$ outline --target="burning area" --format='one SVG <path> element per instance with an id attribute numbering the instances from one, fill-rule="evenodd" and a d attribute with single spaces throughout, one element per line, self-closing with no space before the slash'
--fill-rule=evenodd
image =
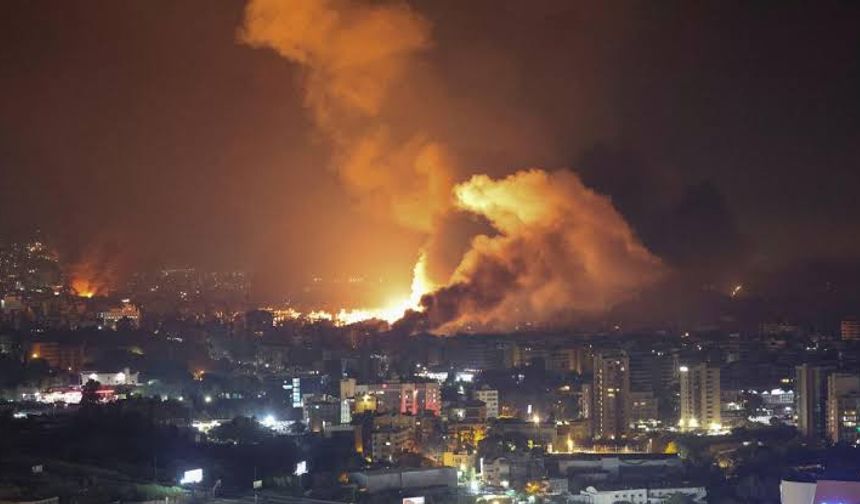
<path id="1" fill-rule="evenodd" d="M 316 128 L 331 144 L 334 171 L 365 212 L 421 234 L 427 244 L 446 240 L 445 228 L 439 224 L 452 215 L 464 213 L 485 221 L 491 232 L 474 235 L 457 265 L 443 278 L 428 278 L 427 272 L 440 270 L 431 247 L 425 246 L 415 267 L 411 295 L 380 309 L 342 311 L 328 317 L 343 324 L 378 317 L 410 330 L 454 331 L 473 324 L 498 329 L 575 321 L 578 317 L 604 312 L 656 281 L 666 270 L 661 260 L 650 253 L 607 198 L 586 187 L 574 172 L 530 169 L 497 179 L 456 169 L 445 143 L 431 138 L 421 127 L 402 128 L 390 96 L 422 65 L 421 55 L 432 48 L 431 23 L 402 1 L 375 3 L 346 0 L 250 0 L 238 40 L 254 48 L 268 48 L 302 68 L 306 107 Z"/>

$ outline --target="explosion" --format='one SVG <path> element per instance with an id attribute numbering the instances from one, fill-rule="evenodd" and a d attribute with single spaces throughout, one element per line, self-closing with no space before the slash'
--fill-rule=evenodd
<path id="1" fill-rule="evenodd" d="M 473 324 L 499 329 L 517 328 L 524 323 L 560 323 L 585 315 L 601 313 L 629 298 L 659 278 L 664 270 L 662 263 L 639 242 L 632 230 L 608 199 L 585 187 L 577 175 L 569 171 L 549 172 L 533 169 L 516 173 L 500 180 L 494 180 L 485 175 L 477 175 L 454 188 L 457 207 L 487 219 L 497 234 L 476 236 L 447 285 L 423 297 L 419 318 L 425 327 L 445 332 Z"/>
<path id="2" fill-rule="evenodd" d="M 521 171 L 497 181 L 481 174 L 459 184 L 446 147 L 419 129 L 403 127 L 395 118 L 391 96 L 418 65 L 420 54 L 432 46 L 430 23 L 402 1 L 365 3 L 357 0 L 250 0 L 238 40 L 254 48 L 270 48 L 304 70 L 304 100 L 317 129 L 331 141 L 334 168 L 346 188 L 369 214 L 423 234 L 429 244 L 445 239 L 439 222 L 459 211 L 485 220 L 496 233 L 476 235 L 451 276 L 435 285 L 427 278 L 434 260 L 425 246 L 414 269 L 411 295 L 376 309 L 341 311 L 336 314 L 313 312 L 307 318 L 327 319 L 343 324 L 376 318 L 406 326 L 409 330 L 425 329 L 446 332 L 472 324 L 501 329 L 518 327 L 522 323 L 557 323 L 607 310 L 658 279 L 665 267 L 644 247 L 608 199 L 585 187 L 577 175 L 569 171 L 548 172 L 536 169 Z"/>
<path id="3" fill-rule="evenodd" d="M 381 308 L 373 309 L 341 310 L 332 318 L 339 323 L 350 324 L 372 319 L 384 320 L 389 323 L 393 323 L 400 319 L 409 311 L 419 311 L 421 307 L 421 300 L 425 295 L 433 290 L 432 284 L 426 275 L 427 259 L 426 255 L 422 253 L 414 267 L 410 294 L 408 298 L 393 300 Z"/>

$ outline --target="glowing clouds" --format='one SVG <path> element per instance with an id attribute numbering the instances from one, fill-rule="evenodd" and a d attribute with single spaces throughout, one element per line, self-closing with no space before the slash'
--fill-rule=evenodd
<path id="1" fill-rule="evenodd" d="M 445 150 L 441 145 L 426 141 L 422 138 L 414 138 L 402 145 L 395 143 L 387 133 L 380 131 L 362 138 L 340 155 L 340 173 L 348 188 L 359 195 L 359 201 L 364 210 L 378 218 L 390 220 L 405 228 L 425 232 L 432 232 L 436 218 L 450 208 L 453 179 L 449 167 L 451 163 Z"/>
<path id="2" fill-rule="evenodd" d="M 408 127 L 401 118 L 415 107 L 418 97 L 400 100 L 398 92 L 417 80 L 418 57 L 431 46 L 431 24 L 402 1 L 364 2 L 356 0 L 250 0 L 238 38 L 248 46 L 270 48 L 303 69 L 304 100 L 315 126 L 333 145 L 333 163 L 341 181 L 367 213 L 420 233 L 427 244 L 414 270 L 412 293 L 375 310 L 355 310 L 326 315 L 335 322 L 349 323 L 375 317 L 392 322 L 410 310 L 401 324 L 410 330 L 433 329 L 448 331 L 471 323 L 494 328 L 513 328 L 527 322 L 559 323 L 608 309 L 655 281 L 663 271 L 663 263 L 644 248 L 608 199 L 586 188 L 573 172 L 521 171 L 498 181 L 480 174 L 456 186 L 453 165 L 444 146 L 427 136 L 422 125 Z M 459 262 L 426 255 L 452 236 L 445 229 L 457 210 L 484 218 L 497 233 L 476 235 Z M 437 291 L 427 280 L 429 271 L 441 286 Z M 458 264 L 448 279 L 451 263 Z"/>
<path id="3" fill-rule="evenodd" d="M 641 289 L 657 280 L 664 271 L 662 262 L 641 245 L 628 225 L 607 198 L 585 187 L 577 175 L 568 171 L 547 172 L 540 170 L 520 171 L 499 181 L 480 174 L 454 188 L 458 208 L 483 216 L 499 233 L 493 236 L 481 235 L 476 237 L 447 285 L 422 300 L 425 309 L 423 326 L 444 330 L 475 323 L 495 328 L 512 328 L 526 322 L 547 323 L 570 321 L 579 316 L 600 313 L 627 299 Z"/>
<path id="4" fill-rule="evenodd" d="M 403 2 L 368 3 L 345 0 L 251 0 L 246 7 L 244 24 L 239 33 L 240 41 L 252 47 L 274 49 L 279 55 L 303 67 L 305 100 L 315 126 L 331 141 L 334 148 L 333 163 L 342 181 L 363 209 L 377 218 L 393 221 L 406 228 L 426 232 L 430 231 L 434 217 L 449 207 L 452 179 L 449 162 L 442 146 L 428 138 L 422 131 L 393 124 L 389 110 L 391 88 L 408 80 L 417 54 L 431 46 L 430 23 Z"/>
<path id="5" fill-rule="evenodd" d="M 308 73 L 306 77 L 306 102 L 312 109 L 319 124 L 338 128 L 329 121 L 339 119 L 344 112 L 375 115 L 379 112 L 390 85 L 401 75 L 410 55 L 430 46 L 430 25 L 404 3 L 364 4 L 347 0 L 251 0 L 246 7 L 244 25 L 239 34 L 240 40 L 253 47 L 269 47 L 282 56 L 304 66 Z"/>

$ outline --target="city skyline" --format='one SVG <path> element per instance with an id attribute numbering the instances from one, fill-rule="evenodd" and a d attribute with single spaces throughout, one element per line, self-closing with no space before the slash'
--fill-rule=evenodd
<path id="1" fill-rule="evenodd" d="M 479 172 L 498 178 L 532 167 L 574 171 L 592 191 L 607 196 L 644 246 L 680 274 L 729 289 L 756 273 L 803 269 L 812 260 L 857 265 L 860 247 L 852 228 L 858 210 L 850 188 L 856 185 L 857 70 L 853 52 L 855 8 L 843 4 L 787 5 L 772 10 L 726 5 L 651 9 L 637 2 L 615 7 L 547 1 L 535 5 L 471 3 L 468 7 L 421 1 L 409 6 L 424 30 L 407 57 L 414 59 L 384 102 L 391 102 L 373 122 L 438 141 L 450 151 L 452 181 L 460 184 Z M 413 265 L 429 237 L 420 218 L 389 219 L 345 177 L 337 150 L 307 106 L 302 65 L 266 50 L 265 42 L 241 42 L 244 3 L 237 1 L 203 9 L 191 2 L 160 17 L 163 5 L 27 2 L 5 17 L 3 55 L 9 78 L 4 80 L 3 208 L 0 232 L 7 234 L 42 228 L 56 239 L 65 255 L 126 274 L 154 263 L 260 271 L 260 292 L 274 298 L 303 285 L 306 270 L 324 277 L 386 277 L 401 294 L 407 292 Z M 471 237 L 487 228 L 460 216 L 444 222 L 435 267 L 449 272 Z M 381 171 L 409 173 L 408 161 L 380 159 Z M 404 106 L 410 117 L 395 112 Z"/>
<path id="2" fill-rule="evenodd" d="M 512 0 L 9 0 L 0 7 L 0 481 L 1 504 L 824 504 L 860 502 L 860 121 L 860 4 L 841 2 L 739 2 Z"/>

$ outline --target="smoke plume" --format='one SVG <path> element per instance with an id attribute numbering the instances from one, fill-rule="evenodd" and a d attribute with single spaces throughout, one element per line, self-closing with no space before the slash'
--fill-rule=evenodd
<path id="1" fill-rule="evenodd" d="M 456 204 L 460 209 L 477 214 L 487 219 L 498 234 L 476 236 L 447 286 L 423 298 L 423 325 L 443 331 L 473 324 L 499 329 L 517 327 L 527 323 L 541 324 L 566 321 L 580 316 L 600 313 L 627 299 L 659 278 L 664 269 L 661 262 L 646 249 L 608 199 L 585 187 L 577 175 L 569 171 L 549 172 L 534 169 L 518 172 L 499 181 L 483 175 L 477 175 L 455 187 Z"/>
<path id="2" fill-rule="evenodd" d="M 117 283 L 119 265 L 113 258 L 120 257 L 118 251 L 108 244 L 95 239 L 79 253 L 77 259 L 73 260 L 66 271 L 70 286 L 74 294 L 81 297 L 92 298 L 90 297 L 108 295 Z"/>
<path id="3" fill-rule="evenodd" d="M 408 81 L 422 54 L 431 47 L 430 23 L 403 3 L 366 3 L 348 0 L 250 0 L 239 40 L 253 47 L 267 47 L 302 67 L 305 102 L 316 128 L 333 144 L 335 169 L 346 186 L 369 212 L 426 234 L 425 255 L 446 239 L 448 224 L 459 211 L 486 220 L 493 232 L 475 235 L 453 271 L 437 284 L 444 286 L 424 296 L 400 324 L 412 329 L 434 329 L 444 332 L 473 324 L 496 328 L 513 328 L 528 322 L 543 324 L 601 312 L 624 300 L 659 277 L 663 263 L 644 248 L 608 199 L 585 187 L 577 175 L 568 171 L 548 172 L 536 169 L 518 172 L 498 181 L 481 174 L 455 186 L 455 173 L 444 145 L 429 138 L 420 128 L 402 128 L 390 103 L 393 90 Z M 434 268 L 435 257 L 428 257 L 429 266 L 421 262 L 421 272 Z"/>
<path id="4" fill-rule="evenodd" d="M 448 156 L 444 148 L 421 131 L 403 131 L 392 124 L 389 100 L 392 89 L 408 75 L 419 53 L 431 46 L 430 24 L 404 3 L 368 4 L 347 0 L 251 0 L 247 5 L 244 24 L 239 33 L 240 41 L 250 46 L 271 48 L 284 58 L 300 65 L 304 71 L 303 84 L 305 103 L 317 128 L 333 143 L 335 150 L 334 163 L 342 181 L 365 209 L 377 217 L 389 219 L 407 228 L 427 232 L 431 231 L 434 219 L 450 205 L 450 189 L 453 183 Z"/>

